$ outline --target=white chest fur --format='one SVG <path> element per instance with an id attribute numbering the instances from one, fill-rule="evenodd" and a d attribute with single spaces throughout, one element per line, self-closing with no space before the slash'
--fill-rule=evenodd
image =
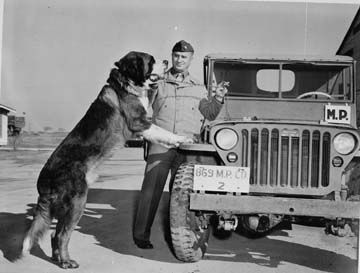
<path id="1" fill-rule="evenodd" d="M 148 96 L 144 95 L 146 96 L 139 97 L 139 99 L 142 104 L 147 112 L 148 112 L 149 105 L 149 101 Z"/>

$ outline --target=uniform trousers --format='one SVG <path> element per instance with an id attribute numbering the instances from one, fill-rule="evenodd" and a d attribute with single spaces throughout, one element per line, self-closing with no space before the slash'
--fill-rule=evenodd
<path id="1" fill-rule="evenodd" d="M 133 238 L 139 240 L 149 241 L 150 237 L 151 229 L 155 216 L 169 172 L 169 170 L 171 174 L 169 191 L 171 192 L 172 183 L 175 177 L 176 171 L 181 164 L 185 161 L 186 157 L 177 149 L 169 149 L 166 153 L 150 154 L 147 159 L 147 162 L 139 200 L 133 228 Z"/>

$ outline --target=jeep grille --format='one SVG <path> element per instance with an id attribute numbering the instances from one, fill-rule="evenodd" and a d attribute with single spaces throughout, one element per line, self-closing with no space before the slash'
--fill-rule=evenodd
<path id="1" fill-rule="evenodd" d="M 232 128 L 240 136 L 236 145 L 232 150 L 223 150 L 216 146 L 218 154 L 226 165 L 233 166 L 242 166 L 250 168 L 250 193 L 323 196 L 341 190 L 341 175 L 356 151 L 348 155 L 341 155 L 343 162 L 342 166 L 333 167 L 332 160 L 340 155 L 334 150 L 332 143 L 334 136 L 341 132 L 348 132 L 352 134 L 359 140 L 352 129 L 342 127 L 302 124 L 289 124 L 257 121 L 253 122 L 229 122 L 219 123 L 211 128 L 210 136 L 210 142 L 216 144 L 214 138 L 218 130 L 225 128 Z M 239 157 L 236 161 L 230 162 L 227 157 L 229 153 L 235 153 Z"/>
<path id="2" fill-rule="evenodd" d="M 241 130 L 241 139 L 242 145 L 241 152 L 242 166 L 250 166 L 250 171 L 251 175 L 250 182 L 251 185 L 264 185 L 288 187 L 300 187 L 304 188 L 313 187 L 327 187 L 329 183 L 330 151 L 331 138 L 330 133 L 326 132 L 322 133 L 317 130 L 311 131 L 307 129 L 302 130 L 292 129 L 294 130 L 282 129 L 253 128 Z"/>

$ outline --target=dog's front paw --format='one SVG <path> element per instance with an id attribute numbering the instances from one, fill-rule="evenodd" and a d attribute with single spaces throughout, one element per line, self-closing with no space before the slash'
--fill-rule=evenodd
<path id="1" fill-rule="evenodd" d="M 195 142 L 193 138 L 188 137 L 184 137 L 184 138 L 181 143 L 182 144 L 193 144 Z"/>
<path id="2" fill-rule="evenodd" d="M 190 144 L 194 143 L 194 140 L 192 138 L 185 136 L 177 136 L 176 140 L 175 145 L 178 146 L 181 144 Z"/>
<path id="3" fill-rule="evenodd" d="M 60 262 L 60 267 L 64 269 L 74 269 L 79 267 L 79 265 L 76 261 L 72 260 L 66 260 L 68 261 L 64 261 Z"/>

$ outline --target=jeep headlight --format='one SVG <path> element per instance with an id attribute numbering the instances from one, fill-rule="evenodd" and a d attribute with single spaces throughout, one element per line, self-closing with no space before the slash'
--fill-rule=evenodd
<path id="1" fill-rule="evenodd" d="M 237 133 L 234 130 L 226 128 L 218 131 L 215 136 L 215 141 L 217 145 L 220 149 L 227 150 L 233 149 L 232 148 L 236 145 L 238 141 L 238 137 Z"/>
<path id="2" fill-rule="evenodd" d="M 353 135 L 349 133 L 341 133 L 337 135 L 336 135 L 333 141 L 334 147 L 337 152 L 341 154 L 346 155 L 350 153 L 354 150 L 356 144 L 355 139 Z"/>

